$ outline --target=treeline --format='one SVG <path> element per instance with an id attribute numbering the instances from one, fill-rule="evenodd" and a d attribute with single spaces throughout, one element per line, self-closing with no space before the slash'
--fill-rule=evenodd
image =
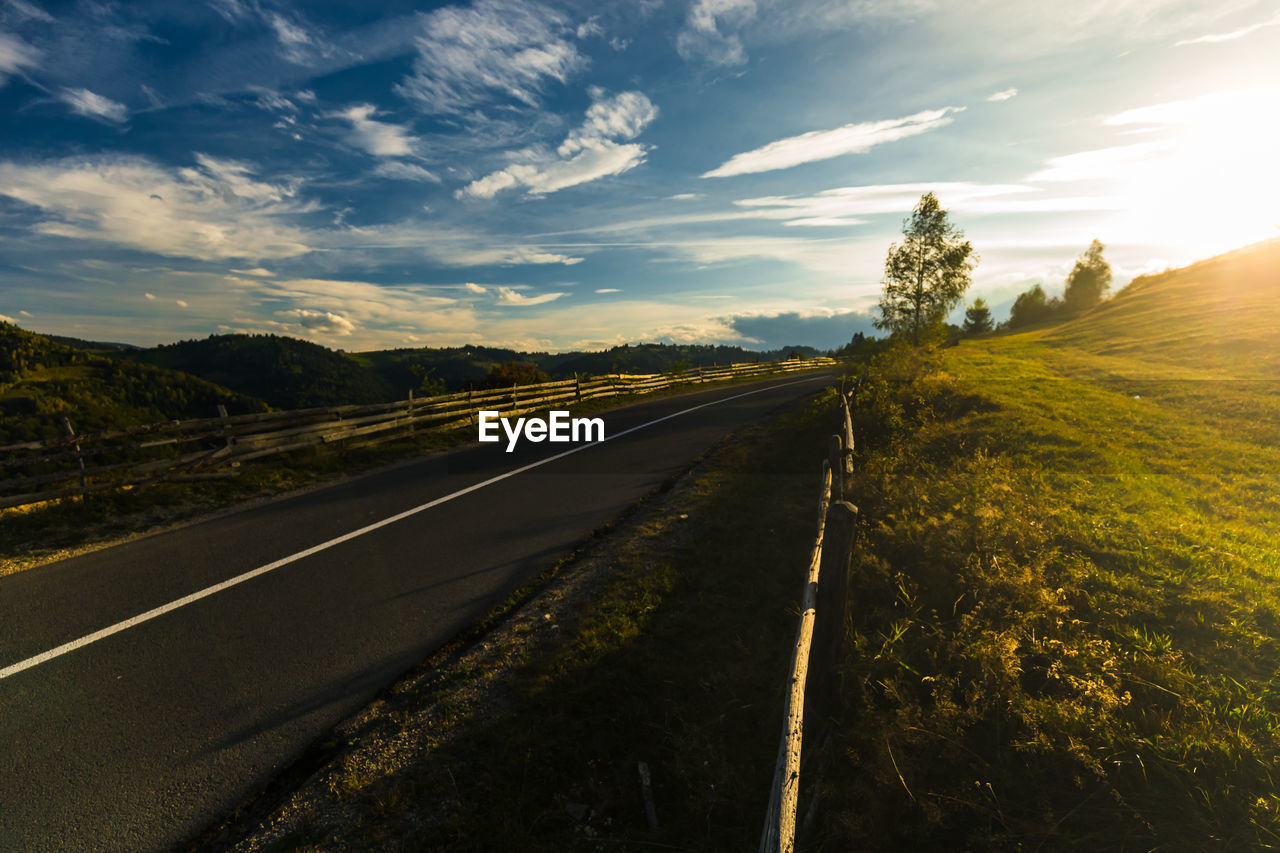
<path id="1" fill-rule="evenodd" d="M 1067 319 L 1082 313 L 1100 302 L 1109 290 L 1112 279 L 1112 269 L 1103 256 L 1104 245 L 1095 238 L 1087 250 L 1079 257 L 1067 279 L 1063 297 L 1047 297 L 1041 284 L 1037 283 L 1016 298 L 1009 318 L 1000 328 L 1013 329 Z"/>

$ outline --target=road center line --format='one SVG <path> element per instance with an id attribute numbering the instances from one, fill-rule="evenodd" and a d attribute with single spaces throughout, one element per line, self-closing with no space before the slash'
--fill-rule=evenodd
<path id="1" fill-rule="evenodd" d="M 277 569 L 460 497 L 570 455 L 674 418 L 712 406 L 760 393 L 816 380 L 823 377 L 811 377 L 779 384 L 700 404 L 605 437 L 601 441 L 580 445 L 474 484 L 280 559 L 175 600 L 1 669 L 0 680 L 59 657 Z"/>

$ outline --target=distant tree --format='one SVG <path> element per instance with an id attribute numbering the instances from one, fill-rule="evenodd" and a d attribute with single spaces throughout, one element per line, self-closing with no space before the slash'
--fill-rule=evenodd
<path id="1" fill-rule="evenodd" d="M 971 306 L 966 309 L 963 329 L 966 334 L 979 334 L 991 331 L 994 326 L 989 307 L 982 298 L 977 298 Z"/>
<path id="2" fill-rule="evenodd" d="M 513 385 L 525 385 L 546 382 L 550 380 L 549 375 L 530 362 L 510 361 L 493 367 L 485 378 L 484 385 L 492 388 L 509 387 Z"/>
<path id="3" fill-rule="evenodd" d="M 1066 310 L 1071 313 L 1081 312 L 1098 304 L 1109 289 L 1112 279 L 1112 269 L 1103 256 L 1104 246 L 1099 240 L 1094 239 L 1090 246 L 1077 260 L 1067 279 L 1063 302 Z"/>
<path id="4" fill-rule="evenodd" d="M 1010 317 L 1007 324 L 1007 328 L 1016 328 L 1046 322 L 1059 313 L 1062 307 L 1062 302 L 1058 297 L 1048 298 L 1040 284 L 1036 283 L 1028 290 L 1018 295 L 1012 307 Z"/>
<path id="5" fill-rule="evenodd" d="M 959 301 L 970 283 L 970 274 L 977 261 L 969 242 L 962 240 L 963 232 L 954 227 L 934 194 L 930 192 L 923 195 L 910 216 L 903 223 L 904 241 L 891 245 L 886 259 L 882 295 L 879 305 L 881 316 L 874 325 L 895 335 L 909 338 L 916 347 L 940 331 L 946 315 Z"/>

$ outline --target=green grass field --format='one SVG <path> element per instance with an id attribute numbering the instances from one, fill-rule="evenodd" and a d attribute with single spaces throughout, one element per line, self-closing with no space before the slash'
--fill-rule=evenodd
<path id="1" fill-rule="evenodd" d="M 1089 314 L 1061 327 L 967 341 L 930 359 L 899 352 L 873 368 L 857 413 L 866 451 L 856 498 L 869 524 L 855 576 L 855 637 L 847 662 L 841 772 L 831 775 L 826 836 L 831 848 L 1199 850 L 1266 849 L 1280 842 L 1280 692 L 1274 682 L 1280 665 L 1280 347 L 1280 245 L 1272 243 L 1137 282 Z"/>

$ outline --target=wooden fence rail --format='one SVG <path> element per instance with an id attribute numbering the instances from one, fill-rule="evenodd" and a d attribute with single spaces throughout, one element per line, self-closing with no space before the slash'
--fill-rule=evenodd
<path id="1" fill-rule="evenodd" d="M 842 499 L 849 491 L 848 481 L 853 472 L 853 439 L 850 406 L 853 395 L 841 391 L 842 433 L 830 436 L 827 459 L 822 461 L 822 486 L 819 501 L 818 527 L 802 595 L 800 620 L 791 654 L 783 714 L 783 724 L 764 828 L 759 849 L 761 853 L 790 853 L 794 852 L 807 701 L 811 723 L 832 712 L 835 703 L 834 672 L 844 640 L 848 573 L 854 543 L 857 508 Z"/>
<path id="2" fill-rule="evenodd" d="M 815 369 L 835 364 L 831 358 L 759 363 L 742 363 L 719 368 L 689 370 L 676 374 L 612 375 L 587 379 L 578 378 L 506 388 L 468 391 L 377 404 L 324 407 L 275 412 L 228 415 L 222 409 L 216 417 L 170 421 L 76 435 L 69 420 L 61 437 L 0 446 L 0 509 L 119 488 L 140 486 L 162 481 L 234 475 L 242 462 L 321 445 L 373 444 L 405 436 L 419 429 L 448 429 L 476 422 L 479 410 L 497 410 L 502 417 L 513 417 L 561 405 L 624 394 L 641 394 L 678 385 Z"/>

